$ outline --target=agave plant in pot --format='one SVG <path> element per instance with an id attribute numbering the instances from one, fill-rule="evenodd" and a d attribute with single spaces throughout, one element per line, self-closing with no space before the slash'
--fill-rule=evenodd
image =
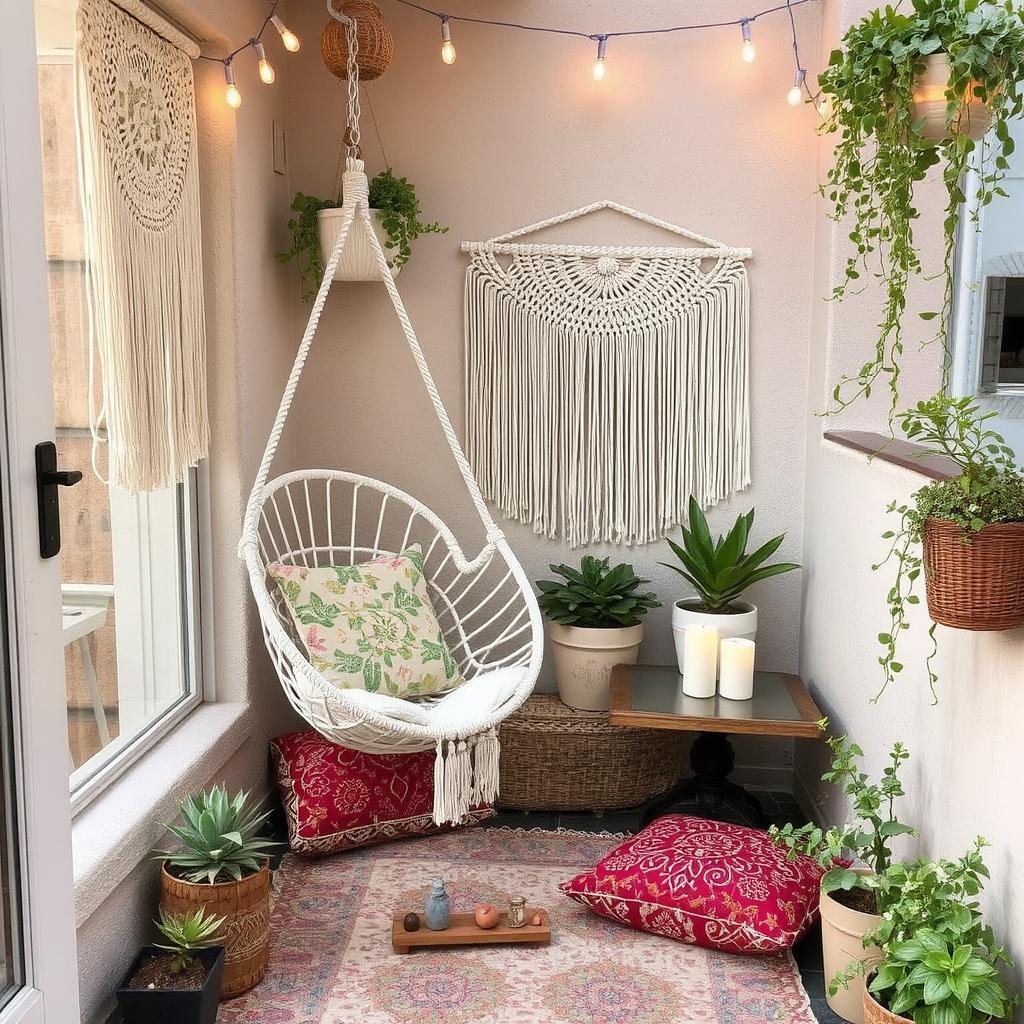
<path id="1" fill-rule="evenodd" d="M 863 1023 L 863 979 L 855 980 L 852 967 L 877 955 L 870 938 L 895 894 L 877 884 L 893 864 L 892 840 L 899 835 L 916 835 L 915 829 L 897 820 L 895 802 L 905 794 L 898 774 L 909 754 L 899 741 L 893 745 L 881 777 L 873 783 L 858 765 L 863 753 L 859 746 L 843 737 L 826 737 L 833 756 L 830 768 L 821 779 L 841 788 L 851 810 L 845 825 L 824 830 L 812 824 L 773 826 L 769 835 L 793 857 L 804 854 L 815 858 L 823 868 L 820 899 L 824 972 L 830 978 L 850 971 L 850 984 L 831 988 L 827 995 L 828 1006 L 840 1017 L 855 1024 Z M 819 724 L 824 732 L 828 723 L 824 719 Z"/>
<path id="2" fill-rule="evenodd" d="M 181 823 L 164 825 L 181 843 L 181 850 L 156 852 L 155 856 L 161 861 L 161 909 L 167 913 L 186 914 L 201 909 L 224 918 L 221 937 L 225 950 L 222 999 L 241 994 L 261 981 L 266 968 L 269 933 L 270 870 L 267 851 L 281 844 L 260 837 L 260 831 L 270 812 L 249 805 L 249 794 L 241 791 L 231 798 L 222 785 L 189 797 L 179 805 Z"/>
<path id="3" fill-rule="evenodd" d="M 642 617 L 661 604 L 653 593 L 639 591 L 648 580 L 638 578 L 631 565 L 621 563 L 609 568 L 609 559 L 584 555 L 579 570 L 563 564 L 548 567 L 563 581 L 538 580 L 539 607 L 549 620 L 548 634 L 553 646 L 556 679 L 562 701 L 575 709 L 598 711 L 608 708 L 610 673 L 615 664 L 635 664 L 643 634 Z"/>
<path id="4" fill-rule="evenodd" d="M 785 535 L 774 537 L 749 554 L 747 548 L 754 519 L 754 510 L 739 516 L 728 534 L 713 539 L 705 515 L 692 496 L 689 502 L 688 523 L 682 527 L 682 545 L 666 539 L 679 563 L 660 563 L 680 574 L 696 591 L 696 596 L 675 601 L 672 614 L 672 627 L 680 674 L 683 672 L 686 627 L 696 625 L 711 627 L 717 630 L 718 638 L 738 638 L 754 640 L 757 628 L 757 606 L 740 600 L 746 590 L 755 583 L 801 568 L 797 563 L 765 563 L 783 543 Z"/>
<path id="5" fill-rule="evenodd" d="M 199 909 L 188 914 L 170 914 L 161 909 L 156 924 L 162 940 L 141 950 L 117 991 L 118 1004 L 124 1024 L 214 1024 L 220 995 L 224 962 L 224 947 L 216 943 L 225 920 Z"/>

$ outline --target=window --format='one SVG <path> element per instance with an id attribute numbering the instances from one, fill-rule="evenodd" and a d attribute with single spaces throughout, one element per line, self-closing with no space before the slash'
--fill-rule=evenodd
<path id="1" fill-rule="evenodd" d="M 90 427 L 99 400 L 90 350 L 83 219 L 80 206 L 73 90 L 74 5 L 66 0 L 36 0 L 45 223 L 56 436 L 61 467 L 81 469 L 84 480 L 61 494 L 62 564 L 62 642 L 65 654 L 68 764 L 73 804 L 78 807 L 200 701 L 196 654 L 196 502 L 194 477 L 176 488 L 134 496 L 106 485 L 103 443 L 94 445 Z"/>

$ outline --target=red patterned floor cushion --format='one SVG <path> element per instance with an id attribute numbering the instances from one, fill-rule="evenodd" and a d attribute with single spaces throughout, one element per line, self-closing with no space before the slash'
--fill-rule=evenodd
<path id="1" fill-rule="evenodd" d="M 817 917 L 821 868 L 806 856 L 787 863 L 785 851 L 775 846 L 765 832 L 733 824 L 679 815 L 664 816 L 611 851 L 593 868 L 560 885 L 560 890 L 597 913 L 630 926 L 700 946 L 735 953 L 770 953 L 792 947 Z"/>
<path id="2" fill-rule="evenodd" d="M 428 835 L 447 830 L 434 824 L 432 816 L 433 794 L 434 752 L 372 755 L 335 745 L 313 730 L 276 737 L 269 743 L 278 789 L 286 813 L 290 849 L 299 854 L 316 857 L 360 846 L 407 837 Z M 495 815 L 492 807 L 479 806 L 470 810 L 466 824 L 474 824 Z"/>

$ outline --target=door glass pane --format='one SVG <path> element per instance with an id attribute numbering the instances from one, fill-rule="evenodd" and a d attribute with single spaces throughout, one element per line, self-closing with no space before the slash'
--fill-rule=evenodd
<path id="1" fill-rule="evenodd" d="M 96 443 L 91 428 L 100 407 L 99 364 L 91 360 L 85 252 L 74 107 L 74 0 L 36 0 L 38 65 L 56 438 L 61 468 L 82 470 L 83 482 L 61 491 L 63 629 L 61 640 L 65 653 L 69 771 L 73 791 L 190 696 L 183 538 L 184 499 L 181 487 L 134 496 L 107 485 L 102 426 Z"/>

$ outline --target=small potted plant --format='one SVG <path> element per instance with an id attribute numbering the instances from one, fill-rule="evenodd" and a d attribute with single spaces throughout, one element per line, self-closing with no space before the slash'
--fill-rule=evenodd
<path id="1" fill-rule="evenodd" d="M 682 526 L 682 545 L 666 539 L 679 563 L 660 563 L 680 574 L 696 590 L 696 596 L 675 602 L 672 613 L 672 627 L 679 669 L 682 674 L 686 627 L 692 625 L 712 626 L 717 630 L 719 639 L 735 637 L 754 640 L 757 628 L 757 609 L 755 605 L 739 600 L 746 590 L 755 583 L 800 568 L 796 563 L 765 564 L 783 542 L 785 534 L 773 538 L 748 555 L 747 548 L 754 517 L 754 510 L 738 517 L 728 534 L 713 540 L 705 515 L 692 495 L 689 502 L 688 525 Z"/>
<path id="2" fill-rule="evenodd" d="M 269 934 L 270 870 L 266 851 L 279 845 L 258 835 L 269 813 L 248 805 L 249 793 L 241 792 L 230 798 L 223 785 L 187 798 L 179 807 L 181 823 L 164 825 L 182 844 L 178 851 L 158 851 L 156 857 L 161 860 L 161 909 L 170 914 L 187 914 L 201 909 L 224 917 L 221 938 L 226 951 L 221 998 L 233 997 L 255 986 L 262 978 L 266 968 Z"/>
<path id="3" fill-rule="evenodd" d="M 610 673 L 615 664 L 635 664 L 643 634 L 642 618 L 652 609 L 661 606 L 654 593 L 639 593 L 639 588 L 650 581 L 637 577 L 631 565 L 621 563 L 609 568 L 609 559 L 584 555 L 579 570 L 566 565 L 550 565 L 550 569 L 564 581 L 542 580 L 538 582 L 540 608 L 550 621 L 548 631 L 553 647 L 556 679 L 562 701 L 571 707 L 582 710 L 606 710 L 608 706 Z"/>
<path id="4" fill-rule="evenodd" d="M 988 844 L 980 836 L 973 848 L 956 861 L 923 859 L 907 864 L 893 864 L 878 880 L 880 893 L 887 893 L 886 915 L 869 938 L 877 952 L 854 963 L 829 981 L 830 992 L 857 982 L 862 993 L 865 1024 L 943 1024 L 985 1024 L 989 1021 L 1009 1019 L 1020 1000 L 1006 985 L 1001 969 L 1013 963 L 984 922 L 976 899 L 989 875 L 980 852 Z"/>
<path id="5" fill-rule="evenodd" d="M 299 270 L 303 301 L 312 302 L 320 285 L 328 259 L 340 232 L 343 215 L 343 197 L 324 199 L 298 192 L 290 207 L 296 215 L 287 222 L 292 235 L 291 248 L 275 255 L 282 262 L 295 262 Z M 421 210 L 415 187 L 405 177 L 397 178 L 389 167 L 369 181 L 369 200 L 371 216 L 377 236 L 385 252 L 392 275 L 396 276 L 411 256 L 411 243 L 422 234 L 447 232 L 448 228 L 435 222 L 425 224 L 420 218 Z M 333 280 L 363 281 L 380 279 L 376 260 L 362 230 L 351 231 Z"/>
<path id="6" fill-rule="evenodd" d="M 931 664 L 936 648 L 934 623 L 967 630 L 1006 630 L 1024 624 L 1024 477 L 1017 468 L 1014 453 L 1000 435 L 984 426 L 996 412 L 981 413 L 971 397 L 955 398 L 940 394 L 899 415 L 901 427 L 907 439 L 921 446 L 923 455 L 944 456 L 961 471 L 953 478 L 931 482 L 916 491 L 907 505 L 890 504 L 886 510 L 899 516 L 899 527 L 882 535 L 890 544 L 887 555 L 874 569 L 895 562 L 896 578 L 888 593 L 890 628 L 877 637 L 884 651 L 880 659 L 884 674 L 883 691 L 904 666 L 897 660 L 897 641 L 909 625 L 907 608 L 920 602 L 914 591 L 917 579 L 924 573 L 932 646 L 925 665 L 934 698 L 937 678 Z"/>
<path id="7" fill-rule="evenodd" d="M 815 858 L 826 870 L 822 877 L 820 901 L 824 970 L 828 978 L 841 974 L 872 953 L 868 938 L 881 923 L 891 892 L 878 888 L 877 879 L 886 873 L 892 862 L 891 840 L 898 835 L 916 835 L 915 829 L 897 820 L 894 802 L 905 794 L 898 773 L 909 755 L 901 743 L 894 743 L 881 778 L 873 783 L 860 769 L 861 748 L 844 737 L 826 737 L 833 756 L 830 769 L 821 779 L 841 788 L 850 805 L 850 816 L 845 825 L 824 830 L 814 825 L 772 827 L 769 835 L 793 857 L 802 854 Z M 863 1024 L 863 978 L 858 985 L 852 977 L 849 986 L 830 990 L 826 998 L 831 1009 L 842 1018 L 856 1024 Z M 828 727 L 824 718 L 819 724 L 823 731 Z"/>
<path id="8" fill-rule="evenodd" d="M 187 915 L 168 914 L 161 909 L 156 925 L 163 940 L 141 950 L 116 993 L 123 1024 L 212 1024 L 216 1020 L 224 961 L 224 947 L 215 943 L 225 919 L 206 914 L 201 908 Z"/>

